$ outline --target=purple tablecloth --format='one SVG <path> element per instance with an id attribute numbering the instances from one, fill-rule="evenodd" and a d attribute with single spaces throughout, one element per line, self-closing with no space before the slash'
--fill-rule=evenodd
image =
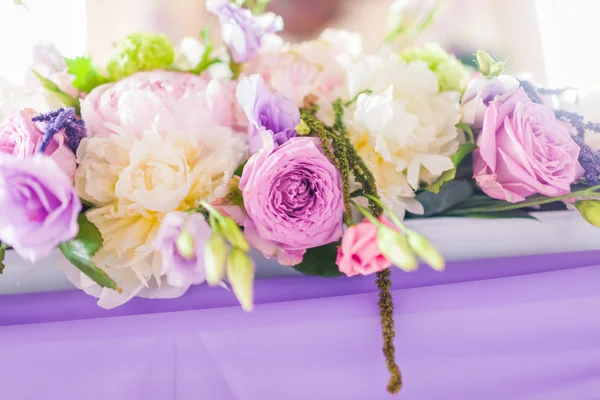
<path id="1" fill-rule="evenodd" d="M 258 306 L 252 314 L 244 314 L 227 291 L 200 286 L 177 300 L 137 300 L 111 312 L 97 308 L 93 299 L 79 292 L 0 296 L 0 399 L 12 400 L 378 400 L 396 398 L 384 392 L 388 377 L 382 354 L 376 288 L 372 279 L 323 279 L 296 277 L 257 281 L 256 290 Z M 600 400 L 600 251 L 581 253 L 453 263 L 440 275 L 424 268 L 410 275 L 395 270 L 393 290 L 396 312 L 398 361 L 404 374 L 405 386 L 398 399 L 411 400 Z"/>

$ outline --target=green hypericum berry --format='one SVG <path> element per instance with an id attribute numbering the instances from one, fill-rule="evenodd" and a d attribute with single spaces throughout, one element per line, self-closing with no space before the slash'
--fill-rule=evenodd
<path id="1" fill-rule="evenodd" d="M 129 36 L 119 42 L 116 46 L 115 52 L 109 61 L 107 67 L 111 80 L 119 80 L 136 72 L 167 68 L 172 65 L 175 59 L 175 52 L 172 42 L 163 34 L 155 34 L 137 33 Z"/>
<path id="2" fill-rule="evenodd" d="M 468 69 L 455 57 L 445 51 L 438 44 L 427 44 L 420 48 L 410 48 L 405 50 L 400 54 L 401 58 L 408 62 L 419 61 L 425 62 L 431 71 L 435 73 L 438 78 L 439 87 L 441 92 L 446 91 L 457 91 L 461 92 L 464 88 L 469 75 Z"/>

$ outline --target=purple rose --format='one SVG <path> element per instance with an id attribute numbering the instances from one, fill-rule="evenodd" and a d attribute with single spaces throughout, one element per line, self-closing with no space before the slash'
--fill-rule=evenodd
<path id="1" fill-rule="evenodd" d="M 343 234 L 342 222 L 344 209 L 340 173 L 324 154 L 318 139 L 309 137 L 295 137 L 276 148 L 266 148 L 253 155 L 245 166 L 240 182 L 245 208 L 249 218 L 244 224 L 245 234 L 251 244 L 262 252 L 267 257 L 277 256 L 282 265 L 295 265 L 300 262 L 306 249 L 324 245 L 338 240 Z"/>
<path id="2" fill-rule="evenodd" d="M 488 106 L 491 101 L 504 101 L 513 94 L 518 89 L 520 85 L 518 80 L 511 76 L 505 75 L 501 75 L 490 79 L 482 77 L 478 77 L 469 82 L 461 101 L 461 106 L 462 122 L 468 124 L 474 129 L 480 129 L 483 124 L 483 118 Z"/>
<path id="3" fill-rule="evenodd" d="M 250 10 L 240 7 L 229 0 L 207 0 L 207 7 L 208 11 L 216 15 L 219 19 L 221 24 L 222 38 L 229 50 L 233 61 L 237 63 L 241 63 L 249 61 L 255 58 L 258 54 L 265 35 L 273 34 L 283 29 L 283 18 L 270 12 L 260 16 L 255 16 Z"/>
<path id="4" fill-rule="evenodd" d="M 292 101 L 279 93 L 271 93 L 268 89 L 263 79 L 260 75 L 253 75 L 240 81 L 237 88 L 237 97 L 238 101 L 244 110 L 249 122 L 249 137 L 250 149 L 253 153 L 259 150 L 262 146 L 262 138 L 265 133 L 273 137 L 273 140 L 276 145 L 281 145 L 296 135 L 295 129 L 298 125 L 300 121 L 300 113 L 298 109 Z"/>
<path id="5" fill-rule="evenodd" d="M 532 195 L 537 193 L 552 197 L 570 193 L 570 186 L 583 175 L 583 170 L 578 160 L 580 149 L 571 136 L 572 126 L 557 119 L 550 107 L 532 102 L 523 89 L 519 88 L 515 93 L 504 101 L 494 101 L 490 103 L 483 120 L 483 127 L 477 139 L 478 148 L 473 155 L 473 164 L 475 179 L 483 191 L 490 197 L 511 202 L 519 202 Z"/>
<path id="6" fill-rule="evenodd" d="M 39 154 L 23 159 L 0 153 L 0 240 L 14 248 L 19 255 L 29 261 L 34 262 L 50 254 L 60 243 L 74 238 L 78 232 L 77 219 L 82 207 L 81 203 L 75 192 L 71 181 L 53 160 L 48 157 Z"/>
<path id="7" fill-rule="evenodd" d="M 6 119 L 0 122 L 0 153 L 10 154 L 20 159 L 32 156 L 38 149 L 42 142 L 44 136 L 43 127 L 38 123 L 31 121 L 37 114 L 33 109 L 24 109 L 23 110 L 9 114 Z M 64 129 L 51 138 L 43 154 L 52 158 L 68 176 L 72 179 L 75 174 L 76 166 L 76 157 L 73 151 L 69 147 L 66 139 Z"/>
<path id="8" fill-rule="evenodd" d="M 166 215 L 161 224 L 156 241 L 156 246 L 161 252 L 163 270 L 166 274 L 169 285 L 176 287 L 186 287 L 204 282 L 206 278 L 204 262 L 204 248 L 212 234 L 212 230 L 202 214 L 191 214 L 183 212 L 171 212 Z"/>

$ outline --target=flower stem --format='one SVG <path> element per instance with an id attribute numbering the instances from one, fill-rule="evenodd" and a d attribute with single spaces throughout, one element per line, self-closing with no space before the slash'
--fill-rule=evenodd
<path id="1" fill-rule="evenodd" d="M 595 191 L 600 190 L 600 185 L 589 188 L 573 192 L 563 195 L 555 197 L 551 197 L 538 200 L 531 200 L 507 205 L 488 207 L 483 206 L 471 208 L 452 210 L 452 214 L 465 214 L 477 212 L 500 212 L 513 210 L 551 203 L 574 197 L 600 195 Z"/>
<path id="2" fill-rule="evenodd" d="M 220 222 L 224 219 L 222 215 L 211 205 L 205 201 L 200 201 L 199 205 L 203 208 L 209 213 L 210 217 L 214 218 L 215 220 Z"/>

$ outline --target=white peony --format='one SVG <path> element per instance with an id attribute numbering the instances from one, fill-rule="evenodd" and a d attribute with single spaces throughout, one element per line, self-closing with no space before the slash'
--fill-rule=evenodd
<path id="1" fill-rule="evenodd" d="M 461 141 L 458 130 L 455 126 L 460 120 L 459 100 L 460 93 L 450 91 L 439 93 L 438 79 L 425 63 L 418 61 L 407 64 L 394 54 L 374 56 L 362 56 L 357 59 L 341 60 L 348 72 L 350 95 L 354 96 L 368 88 L 374 93 L 360 95 L 353 111 L 353 117 L 349 127 L 349 134 L 353 143 L 375 176 L 382 199 L 401 217 L 406 210 L 415 213 L 422 213 L 422 206 L 414 199 L 416 190 L 432 182 L 444 172 L 454 167 L 450 158 L 457 150 Z"/>
<path id="2" fill-rule="evenodd" d="M 102 247 L 93 258 L 98 266 L 104 268 L 123 290 L 122 295 L 110 290 L 102 290 L 85 278 L 68 273 L 74 282 L 91 294 L 101 297 L 99 304 L 104 307 L 114 307 L 137 295 L 155 295 L 156 289 L 167 287 L 161 278 L 163 274 L 160 257 L 154 249 L 153 244 L 161 222 L 167 212 L 178 210 L 183 211 L 197 206 L 199 200 L 211 201 L 225 194 L 227 183 L 234 171 L 247 155 L 247 147 L 245 135 L 234 132 L 229 128 L 213 124 L 207 119 L 201 133 L 161 135 L 152 130 L 146 131 L 140 136 L 129 134 L 116 127 L 114 134 L 83 139 L 78 151 L 79 166 L 75 181 L 79 196 L 96 206 L 87 212 L 87 218 L 99 228 L 104 241 Z"/>

